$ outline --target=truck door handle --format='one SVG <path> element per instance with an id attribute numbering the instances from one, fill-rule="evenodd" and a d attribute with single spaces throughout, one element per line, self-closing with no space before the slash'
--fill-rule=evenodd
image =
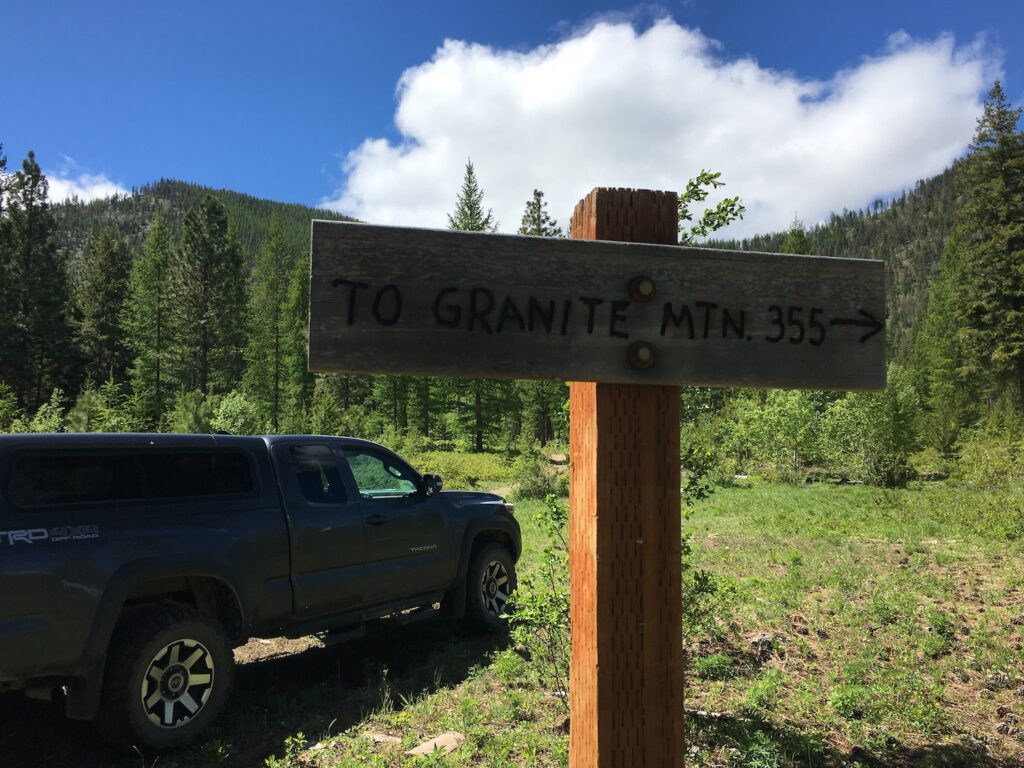
<path id="1" fill-rule="evenodd" d="M 383 525 L 386 521 L 386 517 L 380 514 L 373 514 L 365 519 L 366 524 L 373 526 L 379 526 Z"/>

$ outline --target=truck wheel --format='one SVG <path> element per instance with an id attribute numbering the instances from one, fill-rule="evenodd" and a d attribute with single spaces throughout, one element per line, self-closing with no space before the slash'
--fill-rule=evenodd
<path id="1" fill-rule="evenodd" d="M 505 627 L 505 620 L 501 618 L 505 611 L 510 596 L 516 587 L 516 574 L 512 557 L 503 546 L 496 544 L 488 544 L 475 553 L 467 573 L 467 605 L 466 618 L 468 623 L 476 629 L 493 632 Z"/>
<path id="2" fill-rule="evenodd" d="M 201 732 L 223 708 L 233 676 L 234 660 L 228 636 L 218 622 L 191 608 L 177 605 L 166 605 L 138 614 L 116 632 L 108 651 L 105 678 L 97 724 L 108 738 L 119 744 L 141 744 L 158 749 L 182 746 Z"/>

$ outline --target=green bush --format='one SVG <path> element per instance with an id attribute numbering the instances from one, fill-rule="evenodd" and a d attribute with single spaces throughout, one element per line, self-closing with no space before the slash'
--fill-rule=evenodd
<path id="1" fill-rule="evenodd" d="M 773 668 L 767 670 L 754 680 L 747 690 L 744 703 L 747 709 L 754 711 L 766 711 L 772 709 L 780 698 L 785 678 L 783 673 L 777 669 Z"/>
<path id="2" fill-rule="evenodd" d="M 237 435 L 252 435 L 263 434 L 268 431 L 268 425 L 261 419 L 257 405 L 242 393 L 237 391 L 233 391 L 223 397 L 219 398 L 213 409 L 211 424 L 212 430 Z"/>
<path id="3" fill-rule="evenodd" d="M 873 698 L 871 688 L 863 685 L 840 685 L 834 689 L 829 696 L 828 703 L 839 715 L 847 719 L 860 719 L 867 715 Z"/>
<path id="4" fill-rule="evenodd" d="M 212 409 L 208 400 L 198 391 L 182 391 L 177 395 L 174 406 L 167 417 L 169 431 L 174 433 L 197 434 L 211 433 L 212 429 Z"/>
<path id="5" fill-rule="evenodd" d="M 419 453 L 406 453 L 405 458 L 421 473 L 432 473 L 441 475 L 445 488 L 450 490 L 479 488 L 494 489 L 511 484 L 511 464 L 498 454 L 431 451 Z"/>
<path id="6" fill-rule="evenodd" d="M 691 669 L 693 675 L 700 679 L 707 680 L 723 680 L 733 675 L 733 660 L 727 655 L 720 653 L 710 655 L 693 659 Z"/>
<path id="7" fill-rule="evenodd" d="M 952 484 L 972 489 L 1003 490 L 1021 482 L 1024 478 L 1024 446 L 1014 440 L 1012 435 L 994 430 L 976 430 L 963 436 L 959 444 L 959 458 L 951 475 Z"/>
<path id="8" fill-rule="evenodd" d="M 920 404 L 918 395 L 904 369 L 896 364 L 890 364 L 887 371 L 888 383 L 884 391 L 877 393 L 853 393 L 831 404 L 825 414 L 822 432 L 822 452 L 835 472 L 844 477 L 862 479 L 874 485 L 890 488 L 904 486 L 915 474 L 909 458 L 918 448 L 917 415 Z"/>
<path id="9" fill-rule="evenodd" d="M 554 470 L 547 459 L 533 443 L 523 447 L 518 456 L 513 460 L 511 468 L 512 496 L 516 499 L 541 499 L 558 492 L 558 484 Z"/>

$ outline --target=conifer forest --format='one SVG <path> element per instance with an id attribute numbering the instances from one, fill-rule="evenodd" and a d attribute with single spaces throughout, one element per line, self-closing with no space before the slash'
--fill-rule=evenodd
<path id="1" fill-rule="evenodd" d="M 220 431 L 242 434 L 279 432 L 347 434 L 376 439 L 405 451 L 466 451 L 513 456 L 567 440 L 565 383 L 358 375 L 310 375 L 306 369 L 309 220 L 339 215 L 167 179 L 99 201 L 51 203 L 41 167 L 31 152 L 17 167 L 0 154 L 0 431 Z M 755 472 L 792 482 L 828 477 L 894 487 L 916 477 L 945 477 L 982 445 L 998 445 L 1011 465 L 1019 466 L 1019 423 L 1024 401 L 1024 181 L 1024 136 L 1017 129 L 1020 108 L 1012 108 L 998 81 L 989 94 L 968 154 L 940 175 L 861 210 L 845 210 L 809 227 L 795 219 L 788 230 L 737 241 L 716 239 L 714 231 L 743 213 L 742 190 L 695 220 L 692 211 L 721 180 L 706 170 L 682 187 L 680 205 L 681 243 L 707 247 L 880 259 L 887 265 L 889 387 L 877 394 L 684 388 L 681 430 L 689 450 L 704 452 L 718 477 Z M 496 231 L 494 219 L 470 161 L 460 190 L 452 190 L 451 230 Z M 565 236 L 538 189 L 525 204 L 519 234 Z"/>

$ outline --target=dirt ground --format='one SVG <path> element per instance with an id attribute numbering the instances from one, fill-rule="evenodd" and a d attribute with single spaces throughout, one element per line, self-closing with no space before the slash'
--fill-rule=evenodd
<path id="1" fill-rule="evenodd" d="M 103 742 L 90 723 L 65 719 L 58 704 L 30 700 L 18 694 L 0 694 L 0 768 L 108 768 L 179 768 L 208 765 L 257 766 L 279 751 L 285 738 L 296 733 L 337 732 L 359 722 L 374 706 L 374 680 L 407 676 L 423 658 L 441 653 L 451 659 L 449 676 L 453 685 L 475 665 L 484 662 L 497 646 L 499 639 L 464 635 L 459 628 L 434 620 L 409 626 L 390 626 L 386 621 L 372 628 L 365 638 L 325 648 L 315 639 L 255 639 L 236 650 L 237 670 L 234 690 L 224 713 L 198 742 L 183 750 L 159 755 L 135 750 L 114 749 Z M 230 757 L 219 757 L 221 745 L 230 745 Z"/>

